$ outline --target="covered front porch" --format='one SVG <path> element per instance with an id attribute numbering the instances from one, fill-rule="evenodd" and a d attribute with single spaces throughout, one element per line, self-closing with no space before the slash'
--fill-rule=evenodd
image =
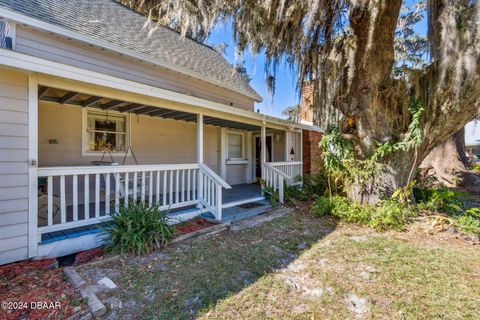
<path id="1" fill-rule="evenodd" d="M 220 114 L 205 113 L 193 108 L 181 110 L 121 99 L 106 95 L 79 92 L 42 84 L 38 88 L 39 114 L 38 168 L 37 239 L 42 246 L 56 241 L 72 239 L 97 232 L 97 226 L 109 220 L 110 214 L 134 201 L 158 206 L 162 210 L 168 211 L 175 221 L 187 220 L 202 215 L 218 221 L 230 221 L 248 216 L 247 211 L 261 213 L 258 207 L 269 208 L 258 182 L 263 179 L 273 192 L 278 192 L 282 203 L 284 185 L 301 181 L 302 168 L 301 155 L 301 131 L 264 122 L 255 122 Z"/>

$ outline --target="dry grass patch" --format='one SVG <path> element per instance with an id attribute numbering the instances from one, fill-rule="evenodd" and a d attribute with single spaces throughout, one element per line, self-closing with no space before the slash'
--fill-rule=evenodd
<path id="1" fill-rule="evenodd" d="M 103 276 L 110 276 L 120 288 L 102 294 L 103 301 L 122 300 L 122 308 L 110 309 L 109 318 L 186 319 L 191 318 L 212 319 L 315 319 L 332 318 L 336 319 L 355 318 L 424 319 L 440 318 L 457 319 L 480 319 L 480 272 L 480 251 L 477 247 L 445 242 L 431 242 L 396 239 L 401 233 L 378 234 L 370 229 L 336 224 L 335 220 L 314 218 L 309 215 L 297 212 L 253 228 L 223 233 L 210 238 L 190 240 L 143 257 L 125 258 L 114 263 L 100 264 L 88 270 L 88 264 L 79 270 L 92 281 Z"/>

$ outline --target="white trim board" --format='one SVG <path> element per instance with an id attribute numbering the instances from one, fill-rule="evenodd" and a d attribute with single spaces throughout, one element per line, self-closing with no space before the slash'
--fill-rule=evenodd
<path id="1" fill-rule="evenodd" d="M 226 145 L 225 143 L 226 149 L 226 160 L 231 162 L 234 164 L 233 162 L 238 161 L 245 161 L 246 147 L 245 135 L 245 131 L 236 131 L 229 129 L 227 129 L 226 134 Z M 229 135 L 237 135 L 241 137 L 241 156 L 237 158 L 229 158 Z"/>
<path id="2" fill-rule="evenodd" d="M 295 123 L 287 120 L 242 109 L 168 90 L 100 73 L 79 68 L 24 54 L 5 49 L 0 49 L 0 65 L 12 67 L 41 73 L 51 76 L 64 78 L 85 83 L 142 95 L 149 97 L 158 98 L 222 113 L 247 120 L 252 120 L 259 126 L 263 123 L 277 129 L 283 130 L 302 129 L 314 131 L 324 132 L 324 130 L 316 126 L 310 126 L 299 123 Z M 47 82 L 49 77 L 39 74 L 39 83 Z M 200 111 L 196 112 L 192 110 L 191 112 L 200 113 Z M 235 120 L 241 122 L 241 119 Z"/>
<path id="3" fill-rule="evenodd" d="M 37 255 L 38 241 L 37 237 L 38 203 L 38 173 L 37 169 L 38 159 L 38 83 L 37 74 L 30 74 L 28 77 L 28 120 L 29 146 L 28 157 L 29 187 L 29 197 L 28 201 L 29 205 L 28 223 L 29 227 L 28 242 L 28 257 L 30 258 Z"/>
<path id="4" fill-rule="evenodd" d="M 259 197 L 248 198 L 250 199 L 245 199 L 233 202 L 223 204 L 222 207 L 222 209 L 224 209 L 248 203 L 256 202 L 260 201 L 265 200 L 265 197 L 263 196 L 257 196 Z"/>
<path id="5" fill-rule="evenodd" d="M 82 139 L 81 144 L 82 156 L 91 157 L 103 157 L 101 156 L 109 157 L 108 153 L 99 151 L 88 151 L 88 113 L 103 114 L 107 111 L 102 111 L 98 109 L 92 108 L 82 108 L 82 122 L 81 133 Z M 111 115 L 125 117 L 126 124 L 125 145 L 126 151 L 113 151 L 109 153 L 113 157 L 130 157 L 131 155 L 131 149 L 128 147 L 131 146 L 131 114 L 127 112 L 127 114 L 114 111 L 108 110 L 108 114 Z"/>
<path id="6" fill-rule="evenodd" d="M 19 23 L 27 25 L 48 32 L 54 33 L 61 36 L 112 51 L 138 60 L 142 60 L 159 66 L 168 69 L 187 75 L 218 86 L 233 91 L 231 87 L 227 85 L 223 82 L 208 78 L 196 72 L 162 60 L 153 58 L 150 56 L 131 51 L 132 50 L 126 50 L 120 46 L 115 45 L 106 41 L 103 41 L 87 36 L 78 33 L 31 17 L 4 8 L 0 8 L 0 16 Z M 261 102 L 256 95 L 245 92 L 237 92 L 243 95 L 251 98 L 258 102 Z"/>

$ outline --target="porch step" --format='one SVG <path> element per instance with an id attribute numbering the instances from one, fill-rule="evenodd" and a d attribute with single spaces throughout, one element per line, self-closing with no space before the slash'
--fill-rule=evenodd
<path id="1" fill-rule="evenodd" d="M 265 197 L 263 196 L 257 196 L 259 197 L 255 197 L 241 200 L 233 202 L 223 204 L 222 207 L 224 209 L 241 205 L 249 203 L 259 202 L 265 200 Z"/>
<path id="2" fill-rule="evenodd" d="M 232 222 L 248 218 L 268 212 L 272 209 L 272 205 L 264 197 L 260 200 L 260 196 L 258 201 L 251 201 L 233 206 L 228 207 L 223 209 L 222 216 L 222 222 Z M 208 219 L 214 219 L 214 216 L 210 212 L 202 213 L 202 217 Z"/>

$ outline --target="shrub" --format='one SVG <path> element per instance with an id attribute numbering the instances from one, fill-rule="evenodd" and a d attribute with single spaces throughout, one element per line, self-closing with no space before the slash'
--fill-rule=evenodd
<path id="1" fill-rule="evenodd" d="M 457 219 L 456 220 L 458 227 L 464 231 L 464 232 L 473 234 L 478 235 L 480 236 L 480 208 L 476 207 L 478 208 L 471 208 L 467 210 Z"/>
<path id="2" fill-rule="evenodd" d="M 309 199 L 309 196 L 305 189 L 301 189 L 297 186 L 289 186 L 285 183 L 284 192 L 284 199 L 286 203 L 293 205 L 297 204 L 300 201 L 305 201 Z"/>
<path id="3" fill-rule="evenodd" d="M 480 208 L 476 207 L 477 208 L 471 208 L 465 211 L 464 214 L 464 215 L 471 216 L 469 217 L 475 218 L 480 220 Z"/>
<path id="4" fill-rule="evenodd" d="M 450 215 L 458 215 L 462 213 L 464 205 L 464 200 L 467 198 L 466 193 L 463 192 L 453 191 L 446 188 L 429 189 L 423 188 L 414 188 L 414 195 L 416 200 L 418 204 L 417 206 L 419 209 L 430 210 L 437 212 L 442 212 L 446 213 Z"/>
<path id="5" fill-rule="evenodd" d="M 402 229 L 408 222 L 408 220 L 416 215 L 415 211 L 411 208 L 407 206 L 400 202 L 394 200 L 388 199 L 380 202 L 372 211 L 371 221 L 370 219 L 369 225 L 376 230 L 381 231 L 391 229 Z"/>
<path id="6" fill-rule="evenodd" d="M 316 199 L 313 203 L 311 207 L 311 212 L 316 216 L 320 217 L 325 216 L 329 214 L 331 214 L 332 206 L 331 202 L 329 198 L 324 196 L 321 196 Z"/>
<path id="7" fill-rule="evenodd" d="M 480 164 L 474 164 L 473 166 L 472 164 L 471 170 L 477 174 L 479 174 L 480 176 Z"/>
<path id="8" fill-rule="evenodd" d="M 132 252 L 138 255 L 144 254 L 150 252 L 163 246 L 174 236 L 174 228 L 168 224 L 169 220 L 166 212 L 159 210 L 159 206 L 148 206 L 142 203 L 136 203 L 132 200 L 128 208 L 120 207 L 119 212 L 112 214 L 112 219 L 104 229 L 107 234 L 106 243 L 106 248 L 108 251 L 121 253 Z"/>
<path id="9" fill-rule="evenodd" d="M 262 191 L 265 196 L 270 202 L 273 207 L 275 207 L 279 202 L 279 195 L 278 191 L 276 191 L 271 187 L 266 184 L 265 180 L 261 179 L 259 180 L 260 184 L 262 187 Z"/>
<path id="10" fill-rule="evenodd" d="M 480 219 L 478 219 L 468 215 L 461 215 L 457 220 L 457 222 L 459 226 L 464 232 L 473 234 L 478 235 L 480 236 Z"/>
<path id="11" fill-rule="evenodd" d="M 305 193 L 309 196 L 319 195 L 324 194 L 325 190 L 327 190 L 327 179 L 324 173 L 322 171 L 321 173 L 311 174 L 305 174 L 303 177 L 303 189 Z"/>
<path id="12" fill-rule="evenodd" d="M 367 225 L 379 231 L 391 229 L 402 229 L 404 225 L 408 222 L 409 218 L 415 215 L 415 211 L 407 206 L 394 200 L 384 200 L 373 206 L 353 203 L 344 197 L 339 196 L 335 196 L 330 199 L 327 197 L 319 197 L 313 204 L 311 208 L 312 213 L 317 216 L 323 216 L 329 214 L 347 222 Z"/>
<path id="13" fill-rule="evenodd" d="M 332 215 L 333 215 L 345 221 L 353 223 L 363 224 L 367 225 L 369 223 L 371 215 L 371 206 L 365 206 L 348 201 L 349 200 L 345 198 L 340 196 L 333 196 L 332 199 Z"/>

